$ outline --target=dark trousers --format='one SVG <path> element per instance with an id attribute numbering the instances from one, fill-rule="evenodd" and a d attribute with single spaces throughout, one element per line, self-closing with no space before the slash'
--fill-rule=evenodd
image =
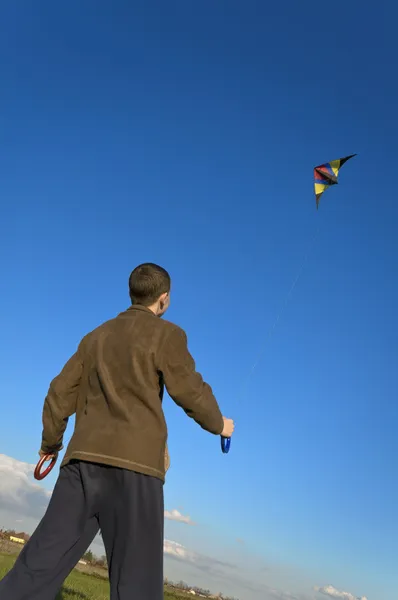
<path id="1" fill-rule="evenodd" d="M 45 515 L 19 556 L 13 568 L 0 583 L 0 600 L 54 600 L 65 579 L 85 552 L 100 528 L 105 548 L 109 569 L 111 600 L 163 600 L 163 555 L 164 515 L 163 482 L 159 479 L 134 472 L 104 465 L 81 462 L 74 462 L 62 467 Z"/>

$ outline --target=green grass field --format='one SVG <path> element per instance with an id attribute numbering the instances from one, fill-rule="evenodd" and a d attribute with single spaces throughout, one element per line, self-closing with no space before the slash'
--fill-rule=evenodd
<path id="1" fill-rule="evenodd" d="M 67 579 L 62 589 L 58 595 L 56 600 L 109 600 L 109 584 L 107 580 L 94 576 L 82 573 L 74 570 Z M 0 554 L 0 581 L 12 566 L 15 560 L 15 556 L 4 554 Z M 173 591 L 165 590 L 164 596 L 165 600 L 180 599 L 187 598 L 187 595 L 178 595 Z"/>

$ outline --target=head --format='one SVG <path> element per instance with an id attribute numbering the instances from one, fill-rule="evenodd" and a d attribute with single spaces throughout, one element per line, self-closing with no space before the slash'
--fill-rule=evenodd
<path id="1" fill-rule="evenodd" d="M 149 308 L 156 316 L 161 316 L 165 313 L 169 306 L 170 300 L 171 279 L 167 271 L 158 265 L 151 263 L 144 263 L 135 268 L 132 272 L 129 278 L 129 292 L 131 301 L 133 305 L 140 305 Z"/>

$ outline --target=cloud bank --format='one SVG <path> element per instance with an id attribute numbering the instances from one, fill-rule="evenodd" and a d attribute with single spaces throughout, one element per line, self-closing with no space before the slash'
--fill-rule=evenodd
<path id="1" fill-rule="evenodd" d="M 35 519 L 41 519 L 48 504 L 51 493 L 36 484 L 33 478 L 34 465 L 19 461 L 0 453 L 0 505 L 2 509 L 19 516 L 29 517 Z M 22 519 L 16 519 L 20 522 Z"/>
<path id="2" fill-rule="evenodd" d="M 195 523 L 191 520 L 190 516 L 185 516 L 175 509 L 174 509 L 170 511 L 169 510 L 165 510 L 164 514 L 165 518 L 166 519 L 179 522 L 190 525 L 195 525 Z"/>
<path id="3" fill-rule="evenodd" d="M 324 587 L 315 587 L 314 590 L 324 595 L 337 600 L 367 600 L 366 596 L 358 597 L 349 592 L 337 590 L 334 586 L 328 585 Z"/>
<path id="4" fill-rule="evenodd" d="M 228 562 L 219 560 L 202 554 L 200 554 L 188 549 L 177 542 L 166 539 L 164 543 L 164 553 L 170 557 L 182 561 L 187 562 L 194 566 L 200 570 L 215 575 L 225 575 L 225 571 L 222 569 L 237 569 L 236 565 Z"/>

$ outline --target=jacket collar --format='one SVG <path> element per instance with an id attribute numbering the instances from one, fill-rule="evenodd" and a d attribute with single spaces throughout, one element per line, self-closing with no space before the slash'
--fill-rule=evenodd
<path id="1" fill-rule="evenodd" d="M 156 316 L 150 309 L 144 306 L 136 304 L 137 305 L 132 305 L 128 308 L 126 312 L 132 312 L 139 311 L 148 313 L 152 315 L 152 316 Z"/>

